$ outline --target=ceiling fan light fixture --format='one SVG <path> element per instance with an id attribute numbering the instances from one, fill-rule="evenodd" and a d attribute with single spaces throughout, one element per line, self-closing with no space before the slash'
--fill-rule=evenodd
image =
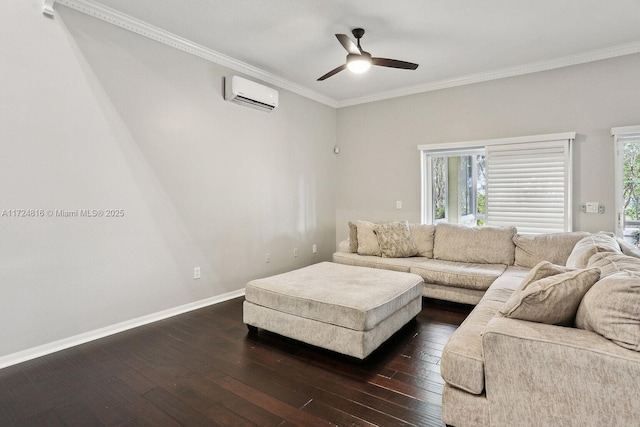
<path id="1" fill-rule="evenodd" d="M 346 69 L 354 73 L 365 73 L 372 65 L 400 69 L 415 70 L 419 65 L 410 62 L 378 57 L 372 58 L 371 54 L 363 50 L 360 44 L 360 40 L 364 34 L 364 28 L 357 28 L 351 31 L 357 41 L 356 45 L 346 34 L 335 34 L 336 38 L 348 53 L 345 63 L 335 68 L 317 79 L 317 81 L 323 81 L 332 76 Z"/>
<path id="2" fill-rule="evenodd" d="M 347 55 L 347 67 L 351 72 L 359 74 L 367 71 L 371 66 L 371 55 L 363 51 L 361 55 L 353 54 Z"/>

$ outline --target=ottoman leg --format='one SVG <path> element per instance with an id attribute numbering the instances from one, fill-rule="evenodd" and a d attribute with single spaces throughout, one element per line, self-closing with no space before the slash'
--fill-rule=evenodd
<path id="1" fill-rule="evenodd" d="M 258 328 L 255 326 L 247 324 L 248 325 L 246 325 L 250 334 L 254 334 L 258 332 Z"/>

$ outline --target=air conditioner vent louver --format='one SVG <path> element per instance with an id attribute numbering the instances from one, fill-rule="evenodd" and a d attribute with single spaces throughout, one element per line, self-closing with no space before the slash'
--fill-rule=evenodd
<path id="1" fill-rule="evenodd" d="M 247 103 L 260 108 L 261 109 L 267 109 L 272 110 L 276 107 L 256 100 L 239 95 L 237 95 L 234 101 L 238 103 Z"/>
<path id="2" fill-rule="evenodd" d="M 270 112 L 278 106 L 278 91 L 260 84 L 237 76 L 233 76 L 225 79 L 225 99 L 232 102 L 260 110 Z"/>

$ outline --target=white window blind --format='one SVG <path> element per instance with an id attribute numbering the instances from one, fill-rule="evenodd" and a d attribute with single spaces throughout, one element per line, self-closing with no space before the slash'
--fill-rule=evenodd
<path id="1" fill-rule="evenodd" d="M 487 225 L 504 226 L 516 226 L 519 233 L 547 233 L 571 231 L 571 165 L 570 140 L 562 140 L 502 145 L 490 145 L 486 147 L 487 190 L 486 221 Z"/>

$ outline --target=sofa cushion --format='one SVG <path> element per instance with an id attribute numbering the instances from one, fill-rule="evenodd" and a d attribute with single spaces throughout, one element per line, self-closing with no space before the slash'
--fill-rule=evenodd
<path id="1" fill-rule="evenodd" d="M 358 244 L 357 253 L 363 255 L 381 256 L 381 252 L 377 237 L 374 231 L 376 224 L 368 221 L 357 220 L 355 223 L 357 230 L 357 238 Z"/>
<path id="2" fill-rule="evenodd" d="M 499 302 L 501 307 L 519 286 L 523 280 L 531 270 L 527 268 L 514 266 L 509 266 L 500 277 L 495 280 L 487 290 L 481 300 L 494 301 Z"/>
<path id="3" fill-rule="evenodd" d="M 455 224 L 439 223 L 436 227 L 434 243 L 434 259 L 463 262 L 513 265 L 515 249 L 513 238 L 516 233 L 516 227 L 469 227 Z"/>
<path id="4" fill-rule="evenodd" d="M 410 229 L 407 221 L 394 222 L 376 225 L 374 231 L 376 234 L 382 255 L 382 257 L 391 258 L 403 258 L 413 256 L 417 254 L 417 250 L 412 238 Z"/>
<path id="5" fill-rule="evenodd" d="M 418 262 L 425 261 L 429 259 L 420 257 L 402 258 L 386 258 L 375 256 L 362 255 L 345 252 L 337 252 L 333 254 L 333 262 L 346 265 L 383 269 L 402 272 L 409 272 L 411 266 Z"/>
<path id="6" fill-rule="evenodd" d="M 433 250 L 436 226 L 432 224 L 410 224 L 411 235 L 417 250 L 417 255 L 422 257 L 433 258 Z"/>
<path id="7" fill-rule="evenodd" d="M 601 278 L 603 278 L 626 270 L 631 272 L 640 273 L 640 259 L 622 254 L 606 252 L 593 255 L 589 260 L 588 265 L 589 268 L 599 268 L 601 271 Z"/>
<path id="8" fill-rule="evenodd" d="M 624 271 L 609 276 L 601 280 L 592 287 L 583 298 L 578 310 L 575 323 L 578 328 L 593 331 L 621 346 L 636 351 L 640 351 L 640 276 L 630 272 Z"/>
<path id="9" fill-rule="evenodd" d="M 482 332 L 489 321 L 493 318 L 504 301 L 488 301 L 483 299 L 472 311 L 450 338 L 443 349 L 441 361 L 441 374 L 444 380 L 449 384 L 473 394 L 478 395 L 482 393 L 485 386 L 484 363 L 482 344 Z"/>
<path id="10" fill-rule="evenodd" d="M 567 259 L 566 264 L 568 267 L 581 268 L 586 268 L 591 257 L 597 253 L 602 252 L 609 252 L 621 254 L 622 252 L 618 243 L 615 238 L 603 233 L 597 233 L 586 237 L 577 242 L 572 251 Z"/>
<path id="11" fill-rule="evenodd" d="M 349 230 L 349 252 L 353 253 L 357 253 L 358 245 L 357 232 L 357 228 L 356 224 L 350 221 L 348 222 Z"/>
<path id="12" fill-rule="evenodd" d="M 617 238 L 618 243 L 620 246 L 622 253 L 626 255 L 635 257 L 636 258 L 640 258 L 640 251 L 637 247 L 632 244 L 621 238 Z"/>
<path id="13" fill-rule="evenodd" d="M 526 234 L 516 234 L 513 239 L 515 246 L 515 265 L 519 266 L 532 268 L 540 262 L 545 260 L 558 265 L 565 265 L 567 259 L 576 243 L 583 238 L 590 234 L 586 232 L 567 232 L 565 233 L 557 233 L 530 235 Z"/>
<path id="14" fill-rule="evenodd" d="M 426 283 L 432 283 L 477 290 L 486 290 L 505 270 L 507 266 L 502 264 L 488 264 L 461 262 L 448 261 L 433 259 L 429 259 L 419 262 L 414 262 L 410 268 L 410 272 L 422 276 Z"/>
<path id="15" fill-rule="evenodd" d="M 572 325 L 574 321 L 579 304 L 586 293 L 600 277 L 600 271 L 596 268 L 582 270 L 574 270 L 546 277 L 526 284 L 527 277 L 523 281 L 523 286 L 517 289 L 499 311 L 500 315 L 505 317 L 543 323 L 561 325 Z"/>

